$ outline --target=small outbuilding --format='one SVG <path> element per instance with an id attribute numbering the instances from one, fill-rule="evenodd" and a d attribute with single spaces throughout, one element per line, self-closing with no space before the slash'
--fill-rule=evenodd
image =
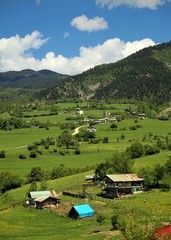
<path id="1" fill-rule="evenodd" d="M 70 218 L 77 219 L 88 217 L 89 217 L 93 216 L 95 212 L 94 211 L 90 205 L 88 204 L 85 204 L 81 205 L 73 206 L 69 212 L 69 214 L 68 214 Z"/>

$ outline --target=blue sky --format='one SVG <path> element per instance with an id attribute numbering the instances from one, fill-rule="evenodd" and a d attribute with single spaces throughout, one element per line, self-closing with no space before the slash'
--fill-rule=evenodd
<path id="1" fill-rule="evenodd" d="M 55 71 L 60 73 L 74 75 L 80 73 L 97 65 L 105 63 L 115 62 L 143 48 L 171 40 L 171 0 L 0 0 L 0 72 L 13 70 L 32 69 L 36 70 L 47 69 Z"/>

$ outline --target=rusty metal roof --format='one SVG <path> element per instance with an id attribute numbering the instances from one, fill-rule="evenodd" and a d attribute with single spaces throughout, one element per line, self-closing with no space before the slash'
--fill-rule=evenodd
<path id="1" fill-rule="evenodd" d="M 42 196 L 40 197 L 35 199 L 35 202 L 42 202 L 49 198 L 49 196 Z"/>
<path id="2" fill-rule="evenodd" d="M 131 174 L 115 174 L 109 175 L 111 174 L 107 175 L 109 174 L 105 175 L 112 180 L 114 182 L 125 182 L 140 181 L 144 181 L 144 179 L 138 177 L 137 174 L 133 173 Z"/>

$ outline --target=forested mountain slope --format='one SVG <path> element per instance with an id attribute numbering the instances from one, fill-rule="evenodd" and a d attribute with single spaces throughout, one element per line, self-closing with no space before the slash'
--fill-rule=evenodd
<path id="1" fill-rule="evenodd" d="M 171 100 L 171 42 L 169 42 L 144 49 L 122 60 L 115 63 L 99 65 L 81 74 L 68 78 L 65 82 L 60 84 L 56 87 L 40 93 L 39 97 L 47 95 L 49 99 L 59 98 L 63 96 L 68 97 L 74 97 L 86 99 L 91 98 L 95 98 L 102 99 L 106 98 L 121 99 L 125 98 L 130 99 L 147 100 L 157 104 L 161 104 Z"/>
<path id="2" fill-rule="evenodd" d="M 53 72 L 48 70 L 34 71 L 29 69 L 18 72 L 13 71 L 4 73 L 0 73 L 0 89 L 1 87 L 0 98 L 3 101 L 17 101 L 26 94 L 28 99 L 49 100 L 53 100 L 69 98 L 75 98 L 88 99 L 92 98 L 103 99 L 109 98 L 116 99 L 125 99 L 146 100 L 156 104 L 161 104 L 168 103 L 171 99 L 171 42 L 168 42 L 144 49 L 122 60 L 115 63 L 105 64 L 97 66 L 82 73 L 74 76 L 69 76 Z"/>
<path id="3" fill-rule="evenodd" d="M 10 71 L 8 72 L 0 73 L 0 87 L 4 89 L 5 88 L 28 88 L 32 89 L 39 88 L 43 88 L 52 87 L 56 85 L 68 77 L 69 76 L 61 74 L 48 70 L 35 71 L 30 69 L 25 69 L 27 70 L 17 71 Z"/>

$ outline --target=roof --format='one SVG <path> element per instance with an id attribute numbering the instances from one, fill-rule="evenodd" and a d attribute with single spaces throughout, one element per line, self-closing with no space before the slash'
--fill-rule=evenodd
<path id="1" fill-rule="evenodd" d="M 42 202 L 49 198 L 49 196 L 47 197 L 48 196 L 43 196 L 38 198 L 37 199 L 36 197 L 35 202 Z"/>
<path id="2" fill-rule="evenodd" d="M 94 215 L 94 211 L 89 204 L 82 204 L 84 205 L 73 206 L 73 207 L 77 212 L 79 216 L 79 218 L 81 218 L 89 216 L 93 216 Z"/>
<path id="3" fill-rule="evenodd" d="M 171 224 L 161 227 L 157 228 L 156 233 L 157 237 L 160 239 L 162 237 L 167 236 L 171 236 Z"/>
<path id="4" fill-rule="evenodd" d="M 57 198 L 57 195 L 55 191 L 54 190 L 52 191 L 34 191 L 29 193 L 29 195 L 32 199 L 36 199 L 43 196 L 44 197 L 51 197 L 49 196 L 56 198 Z"/>
<path id="5" fill-rule="evenodd" d="M 140 181 L 144 181 L 144 179 L 138 177 L 137 174 L 131 173 L 133 174 L 116 174 L 108 175 L 108 174 L 103 177 L 103 178 L 107 176 L 109 178 L 114 182 L 125 182 Z"/>

